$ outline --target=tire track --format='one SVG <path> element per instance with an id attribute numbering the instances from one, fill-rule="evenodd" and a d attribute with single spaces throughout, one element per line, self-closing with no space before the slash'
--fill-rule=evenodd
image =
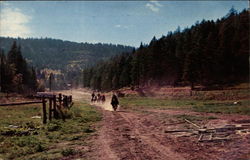
<path id="1" fill-rule="evenodd" d="M 150 146 L 150 148 L 143 151 L 146 153 L 151 152 L 153 152 L 152 155 L 158 155 L 159 160 L 167 160 L 165 159 L 172 160 L 170 159 L 177 160 L 184 160 L 185 158 L 173 151 L 171 151 L 171 148 L 162 144 L 162 141 L 164 141 L 164 137 L 159 134 L 161 133 L 157 133 L 154 131 L 152 132 L 149 128 L 145 127 L 138 119 L 138 116 L 135 116 L 135 114 L 129 113 L 120 113 L 120 114 L 124 119 L 126 121 L 132 125 L 133 127 L 134 125 L 134 132 L 137 137 L 137 138 L 141 139 L 142 142 Z"/>

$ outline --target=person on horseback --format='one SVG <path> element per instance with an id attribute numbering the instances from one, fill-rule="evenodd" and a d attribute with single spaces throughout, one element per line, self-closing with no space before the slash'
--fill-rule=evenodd
<path id="1" fill-rule="evenodd" d="M 95 95 L 94 91 L 91 96 L 93 96 L 91 98 L 91 102 L 95 101 L 94 100 Z"/>
<path id="2" fill-rule="evenodd" d="M 102 105 L 104 103 L 106 99 L 104 93 L 101 97 Z"/>
<path id="3" fill-rule="evenodd" d="M 100 102 L 101 100 L 101 94 L 99 92 L 97 95 L 97 102 Z"/>
<path id="4" fill-rule="evenodd" d="M 119 102 L 117 97 L 114 93 L 111 100 L 111 104 L 114 110 L 115 112 L 118 107 L 119 103 Z"/>

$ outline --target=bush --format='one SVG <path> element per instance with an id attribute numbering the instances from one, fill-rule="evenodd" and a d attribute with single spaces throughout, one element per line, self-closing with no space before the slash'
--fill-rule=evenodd
<path id="1" fill-rule="evenodd" d="M 35 151 L 38 152 L 42 152 L 46 149 L 45 148 L 42 144 L 37 144 L 35 147 Z"/>
<path id="2" fill-rule="evenodd" d="M 71 111 L 67 109 L 63 109 L 63 113 L 65 118 L 67 119 L 71 119 L 73 116 L 72 112 Z"/>
<path id="3" fill-rule="evenodd" d="M 47 129 L 49 131 L 59 131 L 57 130 L 61 129 L 61 124 L 57 121 L 53 121 L 49 123 L 48 122 Z"/>
<path id="4" fill-rule="evenodd" d="M 74 155 L 76 152 L 72 149 L 71 148 L 67 148 L 67 149 L 62 150 L 61 154 L 64 156 Z"/>

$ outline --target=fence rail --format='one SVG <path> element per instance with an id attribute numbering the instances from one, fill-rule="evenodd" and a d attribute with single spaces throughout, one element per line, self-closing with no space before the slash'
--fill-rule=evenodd
<path id="1" fill-rule="evenodd" d="M 42 101 L 32 101 L 28 102 L 20 102 L 12 103 L 0 104 L 0 106 L 10 106 L 19 105 L 32 104 L 42 103 Z"/>
<path id="2" fill-rule="evenodd" d="M 13 106 L 18 105 L 33 104 L 42 103 L 43 121 L 44 124 L 48 123 L 47 122 L 47 107 L 46 103 L 49 102 L 49 108 L 48 117 L 51 122 L 52 118 L 58 119 L 61 118 L 65 121 L 65 116 L 62 109 L 65 108 L 65 109 L 69 109 L 73 106 L 72 95 L 68 96 L 60 94 L 58 94 L 58 96 L 54 94 L 42 93 L 41 92 L 38 94 L 33 96 L 34 98 L 38 98 L 41 100 L 39 101 L 20 102 L 12 103 L 0 104 L 0 106 Z"/>

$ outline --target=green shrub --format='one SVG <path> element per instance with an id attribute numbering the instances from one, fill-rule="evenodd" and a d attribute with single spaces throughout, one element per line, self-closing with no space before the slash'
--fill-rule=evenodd
<path id="1" fill-rule="evenodd" d="M 41 144 L 37 144 L 35 147 L 35 151 L 38 152 L 43 152 L 45 150 L 45 146 L 44 146 Z"/>
<path id="2" fill-rule="evenodd" d="M 64 156 L 68 156 L 73 155 L 76 153 L 75 150 L 71 149 L 72 148 L 69 148 L 62 150 L 61 154 Z"/>
<path id="3" fill-rule="evenodd" d="M 47 124 L 47 130 L 51 132 L 54 131 L 59 131 L 57 130 L 61 129 L 61 123 L 58 121 L 53 121 Z"/>
<path id="4" fill-rule="evenodd" d="M 72 112 L 71 111 L 67 109 L 63 109 L 63 113 L 65 118 L 67 119 L 71 119 L 73 116 Z"/>

